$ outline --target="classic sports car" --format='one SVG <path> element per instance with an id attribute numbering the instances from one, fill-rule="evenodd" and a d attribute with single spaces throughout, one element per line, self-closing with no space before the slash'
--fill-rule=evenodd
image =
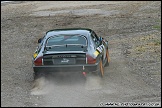
<path id="1" fill-rule="evenodd" d="M 35 78 L 48 72 L 80 72 L 85 76 L 87 75 L 86 74 L 90 72 L 94 72 L 98 74 L 102 77 L 104 76 L 104 66 L 109 65 L 110 60 L 108 46 L 108 41 L 102 37 L 98 37 L 94 31 L 90 29 L 84 28 L 70 28 L 68 29 L 56 29 L 48 31 L 42 39 L 41 37 L 38 41 L 39 45 L 34 53 L 32 58 L 34 74 Z"/>

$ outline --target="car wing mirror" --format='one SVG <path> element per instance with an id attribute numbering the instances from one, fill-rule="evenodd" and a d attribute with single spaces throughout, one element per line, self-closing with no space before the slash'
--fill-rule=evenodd
<path id="1" fill-rule="evenodd" d="M 103 38 L 101 37 L 99 37 L 99 41 L 101 41 L 102 43 Z"/>
<path id="2" fill-rule="evenodd" d="M 103 40 L 102 36 L 101 38 L 100 36 L 99 39 L 100 44 L 102 44 Z"/>
<path id="3" fill-rule="evenodd" d="M 41 43 L 42 39 L 41 37 L 39 40 L 38 38 L 38 43 Z"/>

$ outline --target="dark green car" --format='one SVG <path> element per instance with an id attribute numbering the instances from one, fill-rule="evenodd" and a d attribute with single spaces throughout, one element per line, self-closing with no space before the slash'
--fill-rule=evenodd
<path id="1" fill-rule="evenodd" d="M 38 41 L 39 45 L 34 53 L 33 57 L 32 58 L 34 74 L 35 74 L 35 78 L 50 72 L 54 73 L 57 72 L 78 72 L 82 73 L 85 77 L 87 72 L 93 72 L 99 74 L 102 78 L 104 75 L 104 69 L 103 71 L 104 66 L 109 64 L 110 60 L 108 46 L 108 41 L 105 39 L 96 35 L 96 34 L 93 30 L 84 28 L 71 28 L 67 29 L 57 29 L 48 31 L 44 37 L 39 39 Z"/>

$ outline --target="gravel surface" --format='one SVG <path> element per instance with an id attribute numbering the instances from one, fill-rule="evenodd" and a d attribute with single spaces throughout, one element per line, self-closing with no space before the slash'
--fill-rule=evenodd
<path id="1" fill-rule="evenodd" d="M 23 2 L 20 1 L 16 2 L 11 2 L 1 3 L 1 107 L 32 107 L 51 106 L 68 107 L 79 106 L 83 107 L 104 106 L 153 106 L 157 107 L 161 106 L 161 1 L 84 1 L 33 1 Z M 78 75 L 60 73 L 41 78 L 35 81 L 33 79 L 32 60 L 31 62 L 32 55 L 37 45 L 37 40 L 41 37 L 43 37 L 46 31 L 59 28 L 69 28 L 73 27 L 84 27 L 93 29 L 100 36 L 104 37 L 109 40 L 109 45 L 111 62 L 109 66 L 104 68 L 105 76 L 101 80 L 98 76 L 88 75 L 86 81 Z"/>

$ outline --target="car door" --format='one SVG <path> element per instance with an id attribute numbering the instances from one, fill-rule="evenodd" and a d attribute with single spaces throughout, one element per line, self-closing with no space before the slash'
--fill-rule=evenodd
<path id="1" fill-rule="evenodd" d="M 103 57 L 104 60 L 106 57 L 106 49 L 104 45 L 103 44 L 102 40 L 99 39 L 99 38 L 93 30 L 91 33 L 91 36 L 93 40 L 96 45 L 96 49 L 101 53 L 102 53 Z"/>

